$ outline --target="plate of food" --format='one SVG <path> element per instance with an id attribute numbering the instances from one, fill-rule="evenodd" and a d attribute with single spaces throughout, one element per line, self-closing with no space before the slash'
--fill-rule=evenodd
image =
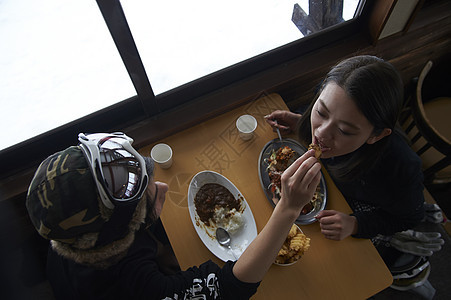
<path id="1" fill-rule="evenodd" d="M 189 185 L 188 194 L 188 206 L 191 219 L 195 229 L 198 235 L 207 248 L 216 256 L 223 261 L 232 260 L 240 256 L 257 235 L 256 223 L 251 210 L 243 195 L 232 182 L 222 175 L 213 171 L 203 171 L 196 174 L 192 179 Z M 231 250 L 220 245 L 216 238 L 216 228 L 221 227 L 228 231 L 231 237 Z"/>
<path id="2" fill-rule="evenodd" d="M 275 260 L 274 264 L 282 266 L 289 266 L 295 264 L 304 254 L 308 250 L 310 246 L 310 239 L 306 236 L 298 225 L 293 224 Z"/>
<path id="3" fill-rule="evenodd" d="M 271 205 L 275 206 L 280 198 L 281 192 L 281 175 L 285 169 L 289 167 L 294 161 L 307 151 L 299 142 L 291 139 L 284 139 L 281 141 L 277 138 L 267 143 L 263 148 L 259 156 L 258 171 L 261 184 L 267 198 Z M 327 198 L 327 189 L 323 173 L 321 179 L 312 199 L 303 209 L 295 223 L 306 225 L 316 221 L 315 216 L 321 211 L 325 209 Z"/>

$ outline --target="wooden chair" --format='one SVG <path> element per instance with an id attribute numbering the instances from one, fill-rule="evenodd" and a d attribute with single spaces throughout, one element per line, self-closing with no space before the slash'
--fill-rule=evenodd
<path id="1" fill-rule="evenodd" d="M 406 110 L 401 119 L 401 124 L 405 131 L 411 142 L 411 146 L 421 158 L 423 162 L 423 169 L 425 180 L 425 184 L 444 183 L 451 182 L 451 95 L 449 91 L 451 87 L 451 76 L 449 76 L 450 68 L 441 68 L 446 71 L 436 72 L 433 77 L 431 70 L 433 65 L 432 61 L 428 61 L 422 70 L 419 77 L 415 80 L 410 93 L 407 93 L 408 97 Z"/>

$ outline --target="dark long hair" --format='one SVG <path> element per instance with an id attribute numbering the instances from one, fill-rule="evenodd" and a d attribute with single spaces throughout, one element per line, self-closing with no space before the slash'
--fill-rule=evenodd
<path id="1" fill-rule="evenodd" d="M 344 60 L 331 69 L 323 81 L 319 90 L 316 95 L 314 100 L 303 115 L 298 125 L 298 133 L 300 141 L 307 145 L 311 143 L 311 117 L 312 107 L 327 84 L 333 82 L 345 90 L 346 94 L 355 102 L 358 108 L 374 127 L 373 134 L 378 135 L 386 128 L 391 129 L 393 133 L 397 131 L 396 126 L 402 105 L 403 93 L 403 86 L 401 78 L 395 68 L 388 62 L 374 56 L 363 55 L 350 58 Z M 372 144 L 365 144 L 355 151 L 342 157 L 339 162 L 328 166 L 328 170 L 335 179 L 346 181 L 355 180 L 367 170 L 371 169 L 378 162 L 393 134 Z"/>

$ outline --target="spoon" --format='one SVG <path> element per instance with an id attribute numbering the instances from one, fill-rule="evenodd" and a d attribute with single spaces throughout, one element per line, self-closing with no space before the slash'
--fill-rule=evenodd
<path id="1" fill-rule="evenodd" d="M 229 234 L 224 228 L 218 227 L 216 231 L 216 238 L 220 245 L 221 245 L 228 248 L 232 254 L 235 259 L 237 259 L 237 258 L 230 245 L 231 241 L 230 235 Z"/>
<path id="2" fill-rule="evenodd" d="M 280 131 L 277 125 L 278 125 L 278 124 L 277 120 L 274 120 L 274 121 L 276 125 L 276 130 L 279 138 L 282 143 L 282 138 L 280 132 Z"/>

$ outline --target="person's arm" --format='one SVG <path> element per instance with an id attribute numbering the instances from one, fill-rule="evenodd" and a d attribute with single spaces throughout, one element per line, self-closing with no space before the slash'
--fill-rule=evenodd
<path id="1" fill-rule="evenodd" d="M 248 299 L 256 290 L 259 284 L 275 259 L 292 225 L 304 206 L 312 197 L 320 180 L 320 165 L 314 156 L 313 151 L 309 151 L 292 164 L 282 175 L 282 196 L 267 224 L 264 228 L 236 262 L 228 261 L 222 269 L 210 260 L 197 267 L 193 267 L 172 275 L 166 275 L 162 273 L 156 262 L 156 243 L 145 235 L 136 236 L 134 245 L 129 251 L 127 257 L 123 259 L 118 267 L 121 274 L 122 282 L 128 291 L 138 298 L 142 296 L 148 299 L 160 299 L 167 297 L 187 298 L 202 295 L 207 299 Z"/>
<path id="2" fill-rule="evenodd" d="M 233 273 L 238 280 L 245 282 L 260 282 L 274 261 L 292 225 L 300 213 L 302 209 L 312 198 L 314 192 L 320 181 L 321 175 L 320 171 L 321 167 L 314 155 L 314 151 L 308 151 L 291 165 L 283 174 L 281 179 L 282 183 L 282 193 L 281 198 L 265 227 L 248 247 L 235 264 L 233 268 Z"/>
<path id="3" fill-rule="evenodd" d="M 274 129 L 278 127 L 282 134 L 293 132 L 296 130 L 296 126 L 300 119 L 301 119 L 302 115 L 294 113 L 289 111 L 281 110 L 276 110 L 270 114 L 265 116 L 265 119 L 270 126 Z"/>
<path id="4" fill-rule="evenodd" d="M 324 210 L 317 215 L 323 233 L 328 239 L 340 240 L 350 235 L 357 238 L 372 238 L 379 234 L 390 235 L 403 230 L 414 228 L 424 217 L 424 203 L 421 167 L 421 160 L 412 160 L 406 157 L 407 152 L 402 148 L 389 159 L 383 160 L 377 172 L 372 173 L 363 180 L 349 183 L 337 183 L 338 187 L 350 205 L 354 210 L 351 215 L 340 212 Z M 368 209 L 358 209 L 362 206 Z M 404 156 L 400 160 L 401 152 Z"/>
<path id="5" fill-rule="evenodd" d="M 332 210 L 322 210 L 316 217 L 320 225 L 321 232 L 327 239 L 336 240 L 342 240 L 348 236 L 356 234 L 358 231 L 358 222 L 356 217 L 351 215 L 346 214 L 338 211 Z"/>
<path id="6" fill-rule="evenodd" d="M 395 207 L 391 210 L 388 208 L 384 209 L 380 208 L 374 211 L 366 212 L 365 211 L 353 213 L 357 220 L 358 224 L 358 230 L 356 234 L 353 234 L 353 237 L 360 238 L 372 238 L 378 234 L 387 235 L 391 235 L 398 232 L 413 228 L 420 223 L 424 216 L 424 198 L 420 197 L 423 195 L 419 191 L 414 203 L 413 198 L 403 198 L 404 197 L 392 198 L 396 201 L 398 201 L 402 198 L 402 202 L 406 204 L 404 209 L 399 209 Z M 410 200 L 408 204 L 403 200 Z"/>
<path id="7" fill-rule="evenodd" d="M 136 235 L 134 243 L 128 252 L 126 257 L 119 262 L 113 269 L 97 271 L 88 279 L 88 283 L 102 281 L 105 274 L 109 274 L 107 278 L 117 278 L 116 282 L 109 280 L 105 282 L 115 287 L 116 295 L 122 299 L 195 299 L 206 299 L 210 300 L 223 299 L 249 299 L 257 290 L 259 283 L 243 283 L 233 275 L 232 269 L 235 262 L 231 261 L 226 262 L 222 268 L 215 263 L 209 260 L 197 266 L 193 266 L 185 270 L 167 274 L 162 266 L 161 254 L 158 245 L 160 241 L 144 230 L 139 230 Z M 90 273 L 83 272 L 84 276 Z"/>

